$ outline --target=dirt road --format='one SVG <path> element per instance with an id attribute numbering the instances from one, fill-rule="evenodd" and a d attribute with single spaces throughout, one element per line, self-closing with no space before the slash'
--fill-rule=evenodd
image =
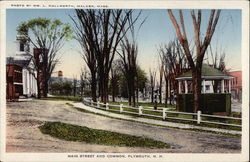
<path id="1" fill-rule="evenodd" d="M 127 121 L 119 120 L 92 114 L 80 112 L 74 109 L 70 106 L 66 105 L 66 101 L 32 100 L 34 101 L 22 102 L 15 102 L 7 103 L 6 111 L 7 113 L 7 131 L 6 129 L 7 143 L 6 148 L 8 152 L 110 152 L 114 153 L 118 152 L 127 153 L 131 152 L 138 153 L 142 152 L 145 153 L 155 152 L 162 153 L 166 152 L 183 153 L 240 153 L 241 149 L 241 138 L 237 137 L 190 131 L 163 127 L 153 126 L 145 124 Z M 37 127 L 46 121 L 58 121 L 66 123 L 79 125 L 97 129 L 101 129 L 128 134 L 140 136 L 144 136 L 165 142 L 171 144 L 171 149 L 135 148 L 89 144 L 82 142 L 73 142 L 57 139 L 47 135 L 42 134 Z"/>

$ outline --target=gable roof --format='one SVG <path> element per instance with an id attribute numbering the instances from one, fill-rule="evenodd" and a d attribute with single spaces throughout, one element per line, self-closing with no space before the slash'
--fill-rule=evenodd
<path id="1" fill-rule="evenodd" d="M 18 59 L 14 57 L 7 57 L 6 60 L 6 65 L 12 64 L 13 65 L 17 65 L 23 67 L 27 67 L 29 64 L 32 58 L 33 57 L 31 57 L 27 59 L 28 58 L 24 59 Z"/>
<path id="2" fill-rule="evenodd" d="M 233 77 L 229 75 L 225 72 L 223 72 L 210 66 L 206 64 L 203 64 L 202 67 L 202 74 L 201 74 L 203 79 L 217 80 L 222 79 L 228 79 L 233 78 Z M 192 72 L 190 69 L 188 72 L 184 73 L 175 79 L 178 80 L 188 80 L 192 79 Z"/>

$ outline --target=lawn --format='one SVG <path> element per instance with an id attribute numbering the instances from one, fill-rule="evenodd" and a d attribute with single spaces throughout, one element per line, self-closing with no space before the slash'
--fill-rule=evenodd
<path id="1" fill-rule="evenodd" d="M 171 146 L 168 144 L 160 141 L 156 141 L 152 139 L 144 137 L 135 136 L 108 131 L 105 130 L 93 129 L 87 127 L 74 125 L 58 122 L 46 122 L 45 124 L 39 127 L 42 133 L 52 135 L 50 136 L 54 137 L 68 141 L 73 141 L 90 143 L 104 145 L 118 146 L 135 147 L 140 147 L 159 148 L 168 148 Z"/>
<path id="2" fill-rule="evenodd" d="M 139 102 L 137 106 L 138 108 L 138 106 L 149 107 L 153 107 L 156 105 L 153 103 L 149 102 L 145 103 Z M 167 104 L 167 106 L 163 103 L 157 103 L 157 107 L 161 107 L 162 109 L 162 107 L 175 108 L 175 105 L 173 105 Z M 127 105 L 128 107 L 128 102 L 112 102 L 110 101 L 107 103 L 112 104 L 120 104 Z"/>
<path id="3" fill-rule="evenodd" d="M 152 111 L 149 110 L 153 110 L 153 103 L 139 103 L 139 105 L 143 106 L 143 114 L 147 114 L 139 116 L 138 112 L 138 108 L 134 109 L 124 107 L 123 110 L 127 112 L 122 112 L 122 114 L 131 116 L 136 118 L 137 117 L 149 118 L 150 119 L 163 120 L 162 117 L 162 112 Z M 173 122 L 178 123 L 190 124 L 200 126 L 210 127 L 215 128 L 219 128 L 231 130 L 236 130 L 241 131 L 241 127 L 229 126 L 220 125 L 216 124 L 206 123 L 197 124 L 197 123 L 193 121 L 179 120 L 167 118 L 165 121 Z M 207 117 L 202 117 L 203 121 L 204 120 L 215 122 L 220 122 L 232 124 L 241 124 L 241 121 L 237 120 L 229 119 L 222 119 Z M 81 97 L 67 96 L 55 96 L 46 98 L 43 99 L 54 100 L 63 100 L 76 101 L 80 102 L 81 101 Z M 167 113 L 168 118 L 169 117 L 180 118 L 188 119 L 192 119 L 193 117 L 192 115 L 178 114 L 171 113 Z M 110 106 L 108 111 L 115 113 L 121 114 L 119 106 Z M 115 105 L 123 104 L 124 106 L 128 106 L 128 102 L 109 102 L 110 105 L 112 104 Z M 169 108 L 173 107 L 172 108 L 167 111 L 176 111 L 174 107 L 176 105 L 168 105 Z M 106 105 L 100 105 L 101 109 L 105 109 Z M 164 104 L 158 104 L 158 107 L 165 107 Z M 154 115 L 159 117 L 149 116 L 145 116 L 147 115 Z M 160 108 L 158 108 L 158 110 L 163 110 Z"/>
<path id="4" fill-rule="evenodd" d="M 109 111 L 115 113 L 127 115 L 134 117 L 140 117 L 158 120 L 163 120 L 162 117 L 162 112 L 161 110 L 155 111 L 151 111 L 155 109 L 151 108 L 145 107 L 142 111 L 144 115 L 139 115 L 139 110 L 138 108 L 134 108 L 134 109 L 124 107 L 122 113 L 120 112 L 120 108 L 118 105 L 118 103 L 109 103 L 111 104 L 115 104 L 118 106 L 113 106 L 109 105 L 109 109 L 107 110 L 104 109 L 106 109 L 105 107 L 107 106 L 100 104 L 100 108 L 104 110 L 106 111 Z M 170 118 L 166 118 L 164 121 L 179 123 L 188 124 L 199 126 L 209 127 L 214 128 L 219 128 L 224 129 L 241 131 L 241 128 L 239 127 L 222 125 L 210 123 L 203 123 L 203 122 L 199 124 L 198 125 L 196 121 L 181 120 L 175 119 L 170 119 L 173 118 L 192 119 L 193 119 L 193 115 L 185 114 L 176 114 L 172 109 L 173 113 L 168 112 L 166 116 Z M 202 117 L 202 121 L 203 120 L 214 122 L 219 122 L 231 124 L 241 124 L 241 121 L 232 119 L 221 119 L 210 117 Z M 129 104 L 123 103 L 124 105 L 128 105 Z M 95 106 L 97 109 L 96 105 Z"/>

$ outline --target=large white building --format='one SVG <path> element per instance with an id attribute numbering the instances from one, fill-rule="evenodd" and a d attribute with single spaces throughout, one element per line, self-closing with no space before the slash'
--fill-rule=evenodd
<path id="1" fill-rule="evenodd" d="M 19 93 L 19 97 L 22 96 L 28 97 L 35 96 L 33 97 L 37 96 L 37 80 L 36 82 L 37 73 L 34 69 L 33 58 L 29 50 L 29 44 L 27 43 L 22 43 L 22 36 L 18 35 L 16 38 L 17 50 L 14 56 L 12 57 L 7 57 L 6 64 L 9 68 L 13 70 L 13 76 L 12 74 L 13 80 L 12 78 L 13 84 L 9 83 L 11 84 L 8 83 L 9 81 L 7 80 L 7 86 L 15 86 L 15 84 L 18 84 L 20 86 L 22 86 L 22 93 Z M 20 83 L 15 82 L 15 72 L 14 65 L 16 65 L 20 67 L 22 67 L 22 82 Z M 11 93 L 15 94 L 15 92 L 13 92 Z M 12 65 L 13 67 L 12 69 L 11 67 Z M 15 88 L 11 88 L 15 90 Z"/>

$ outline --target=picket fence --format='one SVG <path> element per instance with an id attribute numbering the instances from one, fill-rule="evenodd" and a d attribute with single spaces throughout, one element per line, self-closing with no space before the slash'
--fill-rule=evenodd
<path id="1" fill-rule="evenodd" d="M 206 117 L 220 119 L 226 119 L 237 120 L 241 121 L 241 118 L 232 117 L 226 116 L 220 116 L 216 115 L 202 114 L 201 110 L 196 112 L 198 113 L 181 112 L 173 111 L 166 111 L 170 108 L 163 108 L 156 110 L 152 108 L 140 106 L 138 108 L 120 104 L 119 105 L 106 103 L 106 104 L 98 102 L 94 102 L 91 100 L 83 99 L 83 103 L 92 107 L 94 107 L 99 109 L 112 111 L 129 114 L 151 117 L 160 118 L 164 120 L 166 119 L 170 119 L 186 121 L 193 121 L 198 123 L 196 124 L 205 123 L 216 124 L 221 125 L 238 127 L 242 127 L 241 124 L 238 124 L 226 123 L 210 120 L 211 121 L 205 120 L 201 117 Z M 168 114 L 178 114 L 196 116 L 196 118 L 184 118 L 172 117 Z M 152 112 L 159 112 L 156 114 L 152 114 Z"/>

